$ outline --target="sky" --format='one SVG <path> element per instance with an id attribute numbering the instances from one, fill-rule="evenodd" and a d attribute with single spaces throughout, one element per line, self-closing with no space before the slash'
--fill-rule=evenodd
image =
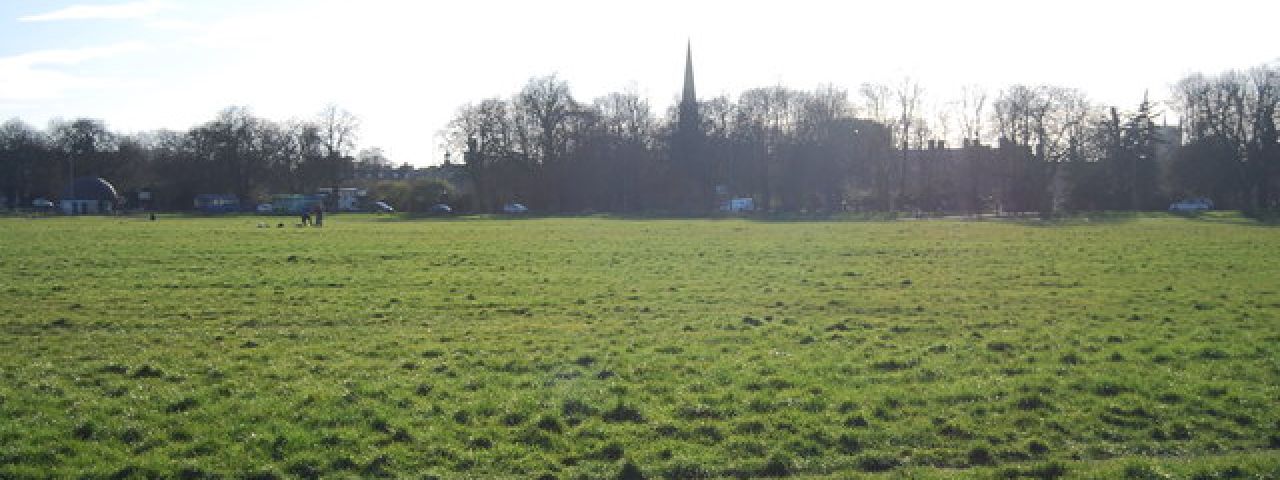
<path id="1" fill-rule="evenodd" d="M 1280 59 L 1273 27 L 1280 15 L 1280 2 L 1272 1 L 946 1 L 903 0 L 857 1 L 580 0 L 434 2 L 410 0 L 144 0 L 120 1 L 0 0 L 0 121 L 15 117 L 41 128 L 53 119 L 98 118 L 115 131 L 130 133 L 164 128 L 183 130 L 210 120 L 223 108 L 239 104 L 270 120 L 307 119 L 332 103 L 360 118 L 359 147 L 380 147 L 391 161 L 425 166 L 440 163 L 446 150 L 439 134 L 462 104 L 513 95 L 532 77 L 554 74 L 569 83 L 576 98 L 584 102 L 614 91 L 633 91 L 651 100 L 655 112 L 663 112 L 679 98 L 686 42 L 692 43 L 698 96 L 737 95 L 747 88 L 779 85 L 808 90 L 827 83 L 853 91 L 864 82 L 896 83 L 909 76 L 923 84 L 929 108 L 941 108 L 958 98 L 963 85 L 980 85 L 992 94 L 1012 84 L 1045 84 L 1079 88 L 1098 104 L 1133 107 L 1147 90 L 1155 100 L 1167 99 L 1170 85 L 1188 73 L 1244 69 Z"/>

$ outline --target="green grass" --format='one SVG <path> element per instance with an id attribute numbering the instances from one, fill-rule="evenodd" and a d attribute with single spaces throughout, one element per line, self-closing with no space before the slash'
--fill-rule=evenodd
<path id="1" fill-rule="evenodd" d="M 651 478 L 845 476 L 876 473 L 917 477 L 1274 478 L 1280 476 L 1280 230 L 1228 215 L 1055 221 L 781 222 L 733 220 L 526 219 L 392 221 L 389 218 L 331 215 L 323 228 L 292 228 L 293 219 L 164 217 L 154 223 L 134 218 L 0 218 L 0 477 L 438 477 L 613 478 L 627 472 Z M 288 221 L 288 228 L 256 228 L 258 222 Z"/>

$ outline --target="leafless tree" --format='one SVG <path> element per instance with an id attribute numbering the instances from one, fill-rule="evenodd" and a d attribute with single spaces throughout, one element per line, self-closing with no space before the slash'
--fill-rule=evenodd
<path id="1" fill-rule="evenodd" d="M 1175 105 L 1180 111 L 1188 142 L 1200 150 L 1218 144 L 1218 150 L 1230 150 L 1229 159 L 1220 154 L 1213 155 L 1219 185 L 1231 184 L 1230 191 L 1218 186 L 1218 194 L 1236 197 L 1239 206 L 1253 209 L 1274 207 L 1280 203 L 1277 193 L 1280 189 L 1280 149 L 1276 126 L 1280 109 L 1280 64 L 1266 64 L 1246 72 L 1228 71 L 1215 76 L 1191 75 L 1178 82 L 1174 88 Z M 1183 175 L 1190 184 L 1201 183 L 1198 179 Z M 1202 169 L 1193 169 L 1198 177 L 1208 173 Z"/>
<path id="2" fill-rule="evenodd" d="M 888 207 L 890 211 L 895 211 L 898 207 L 906 186 L 908 154 L 911 144 L 913 127 L 920 127 L 923 122 L 917 117 L 923 93 L 923 88 L 917 80 L 908 76 L 903 78 L 894 89 L 893 95 L 897 109 L 896 114 L 896 133 L 897 141 L 900 151 L 900 161 L 890 170 L 891 182 L 895 187 L 895 191 L 890 193 Z M 923 141 L 923 136 L 917 136 L 917 148 Z M 922 128 L 918 128 L 916 132 L 923 133 Z"/>
<path id="3" fill-rule="evenodd" d="M 883 84 L 873 83 L 863 83 L 859 88 L 858 93 L 862 100 L 862 105 L 861 112 L 869 119 L 887 125 L 891 125 L 894 123 L 890 112 L 890 104 L 893 92 L 889 87 Z"/>
<path id="4" fill-rule="evenodd" d="M 987 99 L 987 92 L 983 87 L 975 85 L 968 85 L 961 88 L 961 93 L 958 105 L 959 109 L 958 114 L 961 132 L 964 139 L 972 141 L 981 139 L 984 135 L 983 124 Z"/>
<path id="5" fill-rule="evenodd" d="M 955 123 L 954 110 L 950 104 L 936 104 L 932 109 L 932 120 L 928 125 L 928 131 L 939 140 L 946 141 L 952 141 L 951 136 L 953 132 L 953 127 Z"/>
<path id="6" fill-rule="evenodd" d="M 374 167 L 381 167 L 390 166 L 390 161 L 381 147 L 369 147 L 360 150 L 356 157 L 358 162 L 363 165 Z"/>
<path id="7" fill-rule="evenodd" d="M 614 92 L 599 98 L 592 103 L 599 113 L 606 129 L 612 134 L 633 141 L 645 143 L 649 142 L 654 134 L 655 122 L 649 103 L 634 92 Z"/>
<path id="8" fill-rule="evenodd" d="M 341 157 L 348 156 L 354 149 L 358 138 L 359 120 L 355 115 L 330 103 L 317 114 L 316 121 L 327 155 Z"/>
<path id="9" fill-rule="evenodd" d="M 515 99 L 514 104 L 519 122 L 524 129 L 528 131 L 532 141 L 527 151 L 538 163 L 549 164 L 559 161 L 567 154 L 570 141 L 571 118 L 578 110 L 578 105 L 571 95 L 569 85 L 555 76 L 555 75 L 531 78 Z"/>

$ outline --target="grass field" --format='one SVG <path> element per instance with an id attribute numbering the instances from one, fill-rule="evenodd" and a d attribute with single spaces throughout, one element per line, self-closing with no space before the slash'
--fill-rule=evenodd
<path id="1" fill-rule="evenodd" d="M 215 477 L 669 478 L 872 475 L 929 477 L 1280 478 L 1280 230 L 1228 215 L 1200 218 L 1116 218 L 1046 224 L 997 221 L 775 222 L 741 220 L 483 219 L 433 221 L 337 215 L 322 228 L 255 228 L 277 218 L 0 218 L 0 478 Z"/>

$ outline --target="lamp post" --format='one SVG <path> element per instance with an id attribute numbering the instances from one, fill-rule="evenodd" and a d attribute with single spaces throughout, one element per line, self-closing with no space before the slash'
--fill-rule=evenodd
<path id="1" fill-rule="evenodd" d="M 68 155 L 69 172 L 68 185 L 68 195 L 70 198 L 62 200 L 74 200 L 76 196 L 75 191 L 75 184 L 74 155 Z M 74 213 L 75 205 L 74 203 L 66 204 L 71 207 L 72 211 L 69 213 Z"/>

